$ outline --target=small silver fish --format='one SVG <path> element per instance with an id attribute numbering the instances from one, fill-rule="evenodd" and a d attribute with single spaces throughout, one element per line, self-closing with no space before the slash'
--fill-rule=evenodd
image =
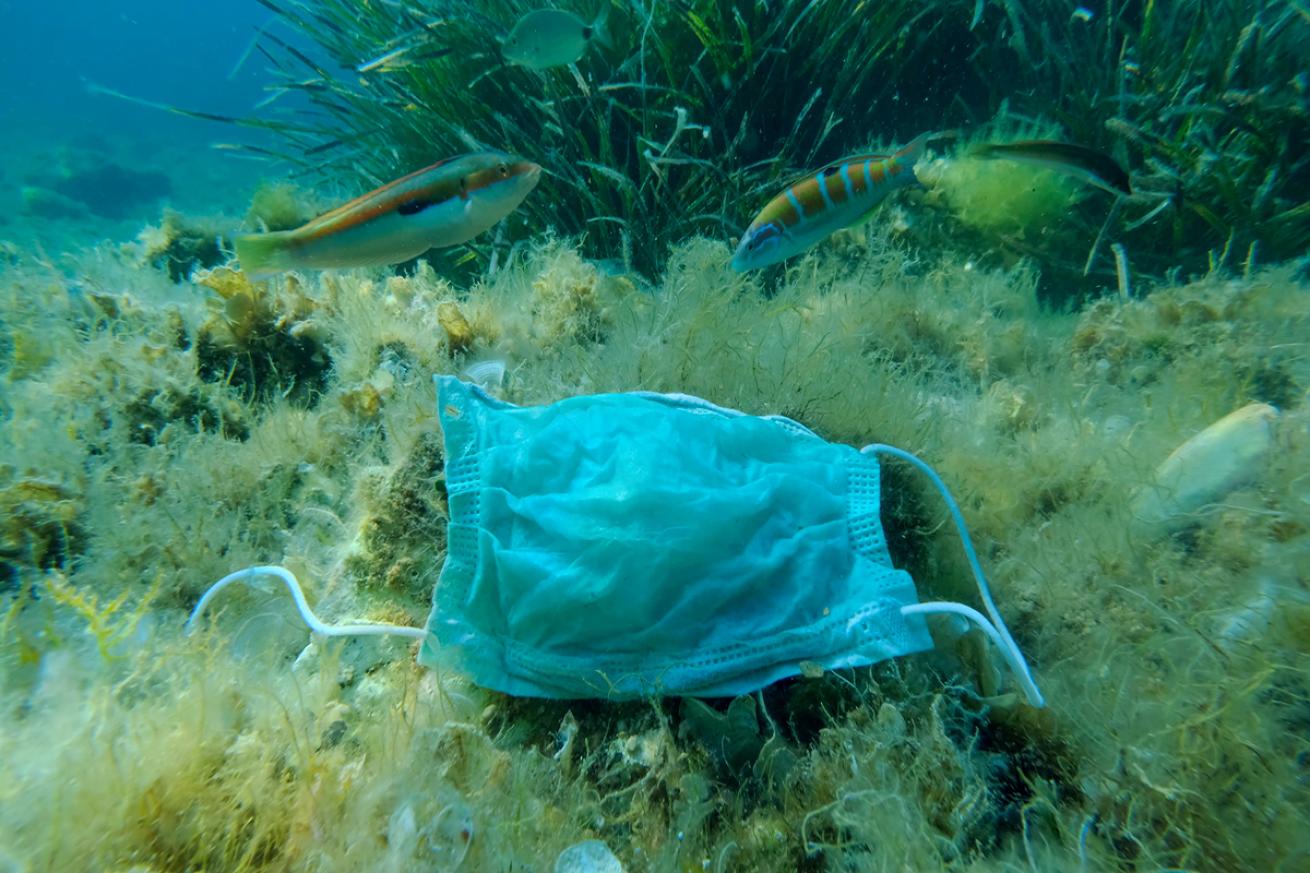
<path id="1" fill-rule="evenodd" d="M 583 56 L 592 42 L 606 43 L 604 28 L 606 13 L 604 9 L 596 20 L 589 24 L 571 12 L 555 9 L 540 9 L 525 14 L 502 40 L 502 56 L 510 63 L 538 70 L 574 63 Z"/>

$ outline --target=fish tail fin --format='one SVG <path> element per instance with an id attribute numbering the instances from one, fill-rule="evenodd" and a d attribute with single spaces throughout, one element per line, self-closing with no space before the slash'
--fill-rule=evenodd
<path id="1" fill-rule="evenodd" d="M 896 158 L 907 158 L 916 161 L 921 158 L 930 142 L 951 139 L 958 139 L 961 135 L 961 131 L 957 129 L 940 131 L 932 131 L 923 133 L 908 143 L 895 153 Z"/>
<path id="2" fill-rule="evenodd" d="M 285 231 L 238 236 L 234 242 L 236 254 L 242 270 L 252 281 L 264 280 L 291 268 L 288 256 L 288 235 Z"/>
<path id="3" fill-rule="evenodd" d="M 910 183 L 925 184 L 912 169 L 923 158 L 928 144 L 935 141 L 960 138 L 961 133 L 958 129 L 924 132 L 894 153 L 893 157 L 898 160 L 907 163 L 911 170 L 910 174 Z"/>
<path id="4" fill-rule="evenodd" d="M 601 46 L 608 49 L 614 47 L 607 29 L 609 10 L 609 4 L 605 2 L 596 18 L 591 25 L 591 38 L 595 40 Z"/>

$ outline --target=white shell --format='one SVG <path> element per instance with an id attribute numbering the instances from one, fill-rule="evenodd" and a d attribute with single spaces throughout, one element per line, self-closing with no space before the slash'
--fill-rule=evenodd
<path id="1" fill-rule="evenodd" d="M 470 364 L 464 371 L 464 376 L 471 382 L 485 389 L 500 388 L 503 383 L 507 368 L 505 361 L 497 359 L 489 359 Z"/>
<path id="2" fill-rule="evenodd" d="M 555 873 L 623 873 L 622 864 L 605 843 L 598 840 L 588 840 L 571 845 L 564 849 L 557 858 L 554 868 Z"/>
<path id="3" fill-rule="evenodd" d="M 1134 521 L 1141 531 L 1164 533 L 1184 527 L 1192 521 L 1193 514 L 1255 478 L 1274 442 L 1274 423 L 1279 417 L 1278 409 L 1263 403 L 1252 403 L 1224 417 L 1181 445 L 1157 468 L 1151 484 L 1137 491 L 1133 498 L 1131 508 Z"/>

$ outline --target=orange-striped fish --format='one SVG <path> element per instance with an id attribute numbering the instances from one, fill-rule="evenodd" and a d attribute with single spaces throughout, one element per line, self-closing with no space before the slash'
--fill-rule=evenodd
<path id="1" fill-rule="evenodd" d="M 913 169 L 929 141 L 956 135 L 952 133 L 925 133 L 891 155 L 861 155 L 844 159 L 798 181 L 773 198 L 753 220 L 736 249 L 732 262 L 733 269 L 743 271 L 768 266 L 805 251 L 836 231 L 865 219 L 892 191 L 917 181 Z"/>
<path id="2" fill-rule="evenodd" d="M 457 245 L 476 236 L 512 212 L 538 183 L 541 166 L 503 153 L 487 151 L 455 157 L 410 174 L 347 203 L 294 230 L 242 236 L 235 240 L 236 254 L 244 272 L 257 281 L 290 269 L 317 269 L 384 265 L 406 261 L 434 247 Z"/>

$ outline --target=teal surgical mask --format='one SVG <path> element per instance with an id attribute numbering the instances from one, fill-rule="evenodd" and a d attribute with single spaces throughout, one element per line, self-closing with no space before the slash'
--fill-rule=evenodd
<path id="1" fill-rule="evenodd" d="M 829 443 L 790 418 L 752 416 L 688 396 L 637 392 L 573 397 L 547 406 L 517 407 L 450 376 L 437 376 L 438 408 L 444 434 L 450 515 L 447 552 L 426 630 L 378 625 L 331 626 L 312 616 L 291 573 L 278 567 L 253 567 L 220 580 L 197 605 L 192 622 L 221 586 L 267 573 L 286 581 L 310 627 L 323 634 L 402 633 L 422 640 L 419 663 L 462 668 L 480 685 L 517 696 L 625 699 L 647 696 L 729 696 L 743 694 L 801 672 L 802 662 L 830 669 L 861 666 L 931 648 L 924 615 L 949 613 L 976 623 L 1001 651 L 1032 706 L 1044 705 L 1027 665 L 997 612 L 958 508 L 938 476 L 915 456 L 889 446 L 852 447 Z M 910 575 L 892 566 L 880 518 L 881 456 L 898 457 L 923 471 L 943 495 L 960 532 L 988 616 L 959 603 L 920 603 Z"/>

